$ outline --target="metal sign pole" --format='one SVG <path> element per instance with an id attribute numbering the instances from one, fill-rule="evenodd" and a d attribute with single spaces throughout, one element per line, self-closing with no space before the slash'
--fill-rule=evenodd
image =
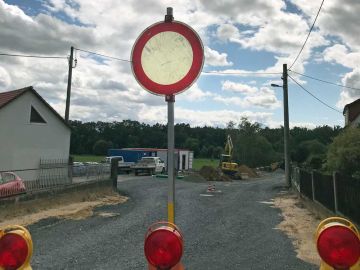
<path id="1" fill-rule="evenodd" d="M 167 159 L 168 165 L 167 163 L 168 175 L 168 221 L 175 224 L 175 186 L 174 153 L 174 111 L 175 95 L 167 95 L 165 99 L 167 103 L 168 113 L 168 152 Z"/>

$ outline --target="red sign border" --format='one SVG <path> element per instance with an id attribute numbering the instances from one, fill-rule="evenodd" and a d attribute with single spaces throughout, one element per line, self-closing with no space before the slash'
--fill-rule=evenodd
<path id="1" fill-rule="evenodd" d="M 186 24 L 178 21 L 166 22 L 161 21 L 150 26 L 143 31 L 135 42 L 131 54 L 131 64 L 133 73 L 137 81 L 143 88 L 152 93 L 158 95 L 173 95 L 181 93 L 190 87 L 196 80 L 200 74 L 204 63 L 204 48 L 201 40 L 197 33 L 192 28 Z M 141 55 L 147 41 L 155 35 L 162 32 L 167 32 L 165 31 L 177 32 L 186 38 L 192 47 L 193 53 L 193 62 L 187 74 L 179 81 L 173 84 L 165 85 L 154 82 L 145 74 L 141 64 Z"/>

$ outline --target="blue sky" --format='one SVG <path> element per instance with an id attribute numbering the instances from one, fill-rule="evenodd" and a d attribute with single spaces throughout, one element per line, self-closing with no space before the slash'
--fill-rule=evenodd
<path id="1" fill-rule="evenodd" d="M 42 55 L 56 55 L 67 56 L 71 45 L 83 49 L 129 60 L 132 46 L 140 32 L 153 23 L 162 20 L 167 6 L 173 6 L 175 19 L 185 22 L 194 28 L 203 40 L 206 58 L 203 71 L 217 71 L 282 73 L 282 63 L 292 64 L 303 43 L 322 1 L 291 0 L 287 1 L 255 0 L 251 2 L 243 0 L 209 1 L 202 0 L 164 1 L 151 0 L 133 1 L 40 0 L 36 1 L 0 0 L 0 52 Z M 219 75 L 201 74 L 196 83 L 187 91 L 178 95 L 175 107 L 175 122 L 185 122 L 195 126 L 199 125 L 224 126 L 231 120 L 238 122 L 243 116 L 271 127 L 280 126 L 283 120 L 282 89 L 269 87 L 271 83 L 282 84 L 280 75 Z M 70 118 L 85 121 L 118 121 L 129 119 L 150 123 L 166 122 L 166 106 L 163 98 L 149 94 L 138 85 L 132 74 L 130 64 L 99 57 L 95 57 L 77 50 L 78 67 L 74 68 Z M 360 70 L 357 63 L 360 59 L 360 39 L 357 34 L 360 6 L 355 0 L 325 2 L 315 27 L 301 55 L 292 70 L 328 81 L 360 88 Z M 64 115 L 67 71 L 66 59 L 55 60 L 12 58 L 2 57 L 0 63 L 0 92 L 24 87 L 31 84 L 60 114 Z M 343 115 L 324 106 L 296 85 L 289 79 L 289 109 L 291 125 L 314 127 L 320 125 L 343 125 Z M 329 105 L 342 112 L 344 105 L 360 97 L 360 91 L 334 86 L 309 79 L 290 72 L 293 77 L 309 91 Z"/>

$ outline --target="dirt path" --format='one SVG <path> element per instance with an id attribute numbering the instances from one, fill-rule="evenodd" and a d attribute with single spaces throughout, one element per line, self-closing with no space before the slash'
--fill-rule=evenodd
<path id="1" fill-rule="evenodd" d="M 321 220 L 308 210 L 304 206 L 300 199 L 295 195 L 284 194 L 278 197 L 273 201 L 274 207 L 281 209 L 283 218 L 284 219 L 276 228 L 285 232 L 291 239 L 297 253 L 297 257 L 305 261 L 313 264 L 320 265 L 320 260 L 316 250 L 316 247 L 314 241 L 314 234 L 317 227 Z"/>
<path id="2" fill-rule="evenodd" d="M 126 202 L 128 198 L 120 195 L 112 190 L 111 188 L 102 188 L 102 189 L 78 191 L 60 195 L 52 198 L 43 198 L 32 201 L 24 202 L 9 206 L 0 208 L 0 229 L 8 225 L 21 225 L 26 226 L 35 223 L 40 220 L 52 217 L 66 218 L 71 219 L 82 219 L 93 215 L 93 208 L 105 205 L 117 204 Z M 99 213 L 99 215 L 107 216 L 107 213 Z"/>

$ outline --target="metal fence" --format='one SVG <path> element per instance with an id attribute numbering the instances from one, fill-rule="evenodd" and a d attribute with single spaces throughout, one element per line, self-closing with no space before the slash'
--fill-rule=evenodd
<path id="1" fill-rule="evenodd" d="M 356 179 L 336 173 L 332 175 L 328 175 L 315 171 L 310 172 L 294 166 L 292 169 L 291 179 L 294 187 L 302 194 L 314 201 L 321 204 L 331 211 L 332 211 L 336 214 L 340 214 L 348 217 L 359 224 L 360 224 L 360 179 Z"/>
<path id="2" fill-rule="evenodd" d="M 108 179 L 110 179 L 110 165 L 101 163 L 82 163 L 68 164 L 67 160 L 58 160 L 54 161 L 46 160 L 41 160 L 39 168 L 4 171 L 0 171 L 0 198 L 2 198 L 17 195 L 21 193 L 31 193 L 43 190 L 49 190 L 68 185 L 76 184 L 89 181 L 98 181 Z M 10 177 L 9 175 L 15 175 L 14 177 Z"/>
<path id="3" fill-rule="evenodd" d="M 333 177 L 332 175 L 328 175 L 322 174 L 316 171 L 312 172 L 314 187 L 313 185 L 314 193 L 314 200 L 318 201 L 319 202 L 330 210 L 335 212 L 335 205 L 334 186 Z"/>
<path id="4" fill-rule="evenodd" d="M 355 179 L 337 174 L 335 175 L 337 182 L 336 180 L 337 200 L 337 206 L 338 210 L 346 216 L 352 217 L 360 225 L 360 179 Z"/>

